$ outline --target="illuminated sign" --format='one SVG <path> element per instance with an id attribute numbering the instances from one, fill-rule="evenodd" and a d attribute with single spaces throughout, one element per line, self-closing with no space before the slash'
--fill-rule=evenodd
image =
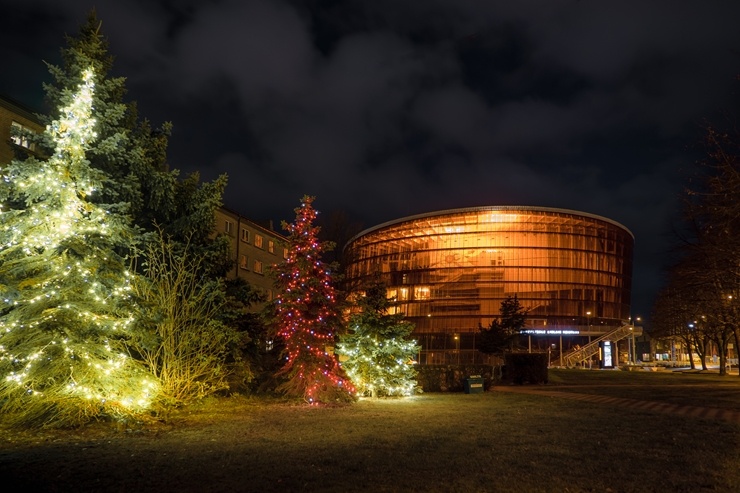
<path id="1" fill-rule="evenodd" d="M 603 341 L 599 343 L 600 349 L 600 368 L 614 368 L 614 360 L 613 343 L 610 341 Z"/>
<path id="2" fill-rule="evenodd" d="M 564 329 L 527 329 L 521 331 L 522 334 L 535 335 L 580 335 L 580 330 Z"/>

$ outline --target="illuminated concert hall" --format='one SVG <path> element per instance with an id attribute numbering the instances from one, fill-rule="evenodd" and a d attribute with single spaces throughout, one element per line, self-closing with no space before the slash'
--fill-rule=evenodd
<path id="1" fill-rule="evenodd" d="M 387 286 L 389 297 L 395 301 L 393 311 L 404 314 L 415 326 L 414 337 L 422 347 L 419 357 L 420 364 L 481 363 L 485 357 L 474 348 L 480 327 L 488 327 L 499 315 L 502 301 L 515 295 L 526 312 L 526 323 L 519 346 L 528 351 L 551 351 L 565 364 L 563 353 L 607 337 L 617 340 L 630 336 L 628 332 L 618 330 L 631 326 L 630 305 L 634 236 L 626 227 L 608 218 L 577 211 L 544 207 L 488 206 L 448 210 L 411 216 L 384 223 L 361 232 L 348 242 L 344 251 L 347 260 L 346 281 L 357 291 L 377 277 Z"/>

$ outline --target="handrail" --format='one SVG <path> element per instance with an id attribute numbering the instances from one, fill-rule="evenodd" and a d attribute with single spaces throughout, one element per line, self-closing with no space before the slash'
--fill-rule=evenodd
<path id="1" fill-rule="evenodd" d="M 612 331 L 607 333 L 585 345 L 584 346 L 573 350 L 561 358 L 560 364 L 568 367 L 573 366 L 577 363 L 586 361 L 599 352 L 599 343 L 606 340 L 617 341 L 621 340 L 631 335 L 638 336 L 642 335 L 642 327 L 627 324 L 619 327 Z"/>

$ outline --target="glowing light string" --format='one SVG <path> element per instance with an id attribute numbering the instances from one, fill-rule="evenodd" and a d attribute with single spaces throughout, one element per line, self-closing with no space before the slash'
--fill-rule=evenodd
<path id="1" fill-rule="evenodd" d="M 130 300 L 132 274 L 122 268 L 122 262 L 113 252 L 111 214 L 88 201 L 96 188 L 96 171 L 91 168 L 85 154 L 97 136 L 94 114 L 95 74 L 90 67 L 81 73 L 81 83 L 75 92 L 66 91 L 61 95 L 69 103 L 60 109 L 60 116 L 45 129 L 56 144 L 52 155 L 45 161 L 16 162 L 3 172 L 3 184 L 24 208 L 5 207 L 0 215 L 0 277 L 9 284 L 0 288 L 0 401 L 13 398 L 14 386 L 25 395 L 54 400 L 77 397 L 109 411 L 145 409 L 159 388 L 124 352 L 116 341 L 131 328 L 135 318 L 123 309 Z"/>
<path id="2" fill-rule="evenodd" d="M 304 197 L 300 208 L 296 208 L 296 219 L 293 224 L 283 226 L 290 232 L 288 254 L 283 264 L 276 267 L 277 281 L 276 313 L 279 327 L 278 334 L 285 342 L 285 364 L 280 372 L 290 378 L 283 388 L 289 393 L 302 396 L 310 404 L 353 399 L 355 389 L 346 376 L 332 349 L 335 342 L 334 324 L 338 321 L 339 315 L 335 290 L 332 284 L 331 274 L 321 261 L 317 260 L 324 248 L 317 238 L 318 228 L 312 225 L 317 213 L 312 207 L 313 197 Z"/>

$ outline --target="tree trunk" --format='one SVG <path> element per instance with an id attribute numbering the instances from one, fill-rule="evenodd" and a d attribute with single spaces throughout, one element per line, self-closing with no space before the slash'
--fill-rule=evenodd
<path id="1" fill-rule="evenodd" d="M 686 337 L 681 337 L 681 339 L 685 344 L 686 349 L 691 369 L 694 370 L 696 369 L 696 365 L 693 359 L 693 349 L 692 349 L 694 345 L 691 337 L 690 336 Z"/>
<path id="2" fill-rule="evenodd" d="M 719 357 L 719 372 L 720 376 L 724 376 L 727 374 L 726 361 L 727 363 L 726 348 L 726 344 L 724 340 L 724 337 L 720 337 L 716 342 L 717 342 Z"/>
<path id="3" fill-rule="evenodd" d="M 706 358 L 706 354 L 708 345 L 708 341 L 706 337 L 697 338 L 697 342 L 696 349 L 701 361 L 702 370 L 707 371 Z"/>

